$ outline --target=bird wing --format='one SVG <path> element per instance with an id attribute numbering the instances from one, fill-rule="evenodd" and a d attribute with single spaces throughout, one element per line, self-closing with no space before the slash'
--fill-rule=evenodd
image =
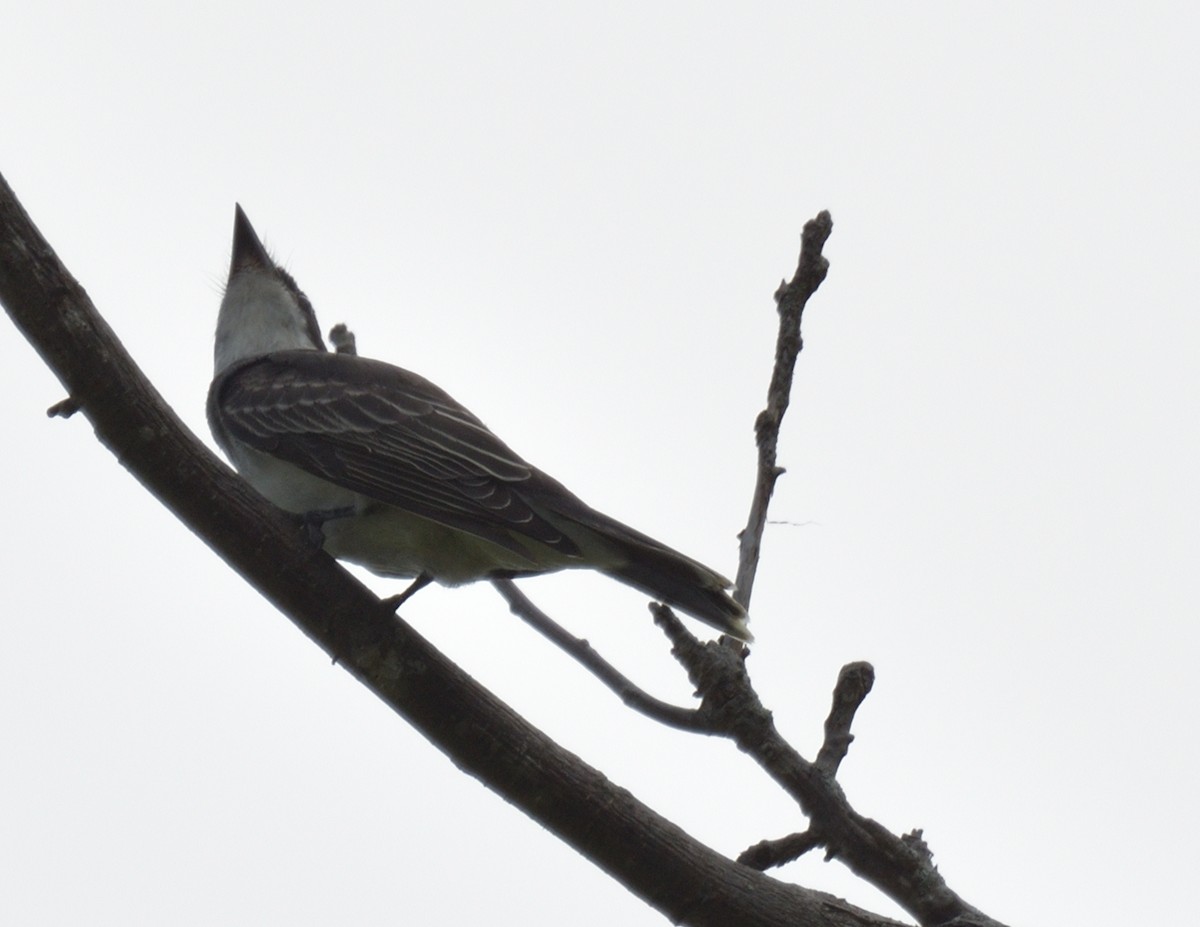
<path id="1" fill-rule="evenodd" d="M 552 488 L 572 496 L 506 446 L 472 413 L 435 385 L 413 373 L 369 358 L 316 351 L 283 351 L 233 365 L 215 379 L 209 397 L 209 413 L 219 432 L 344 488 L 504 546 L 525 557 L 531 554 L 520 539 L 539 542 L 567 557 L 581 556 L 578 545 L 528 505 L 523 490 L 539 495 Z"/>

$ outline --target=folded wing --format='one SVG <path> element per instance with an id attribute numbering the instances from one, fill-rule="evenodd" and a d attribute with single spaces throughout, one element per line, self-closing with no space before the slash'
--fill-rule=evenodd
<path id="1" fill-rule="evenodd" d="M 486 428 L 481 421 L 437 386 L 409 371 L 363 357 L 314 351 L 275 352 L 231 367 L 215 379 L 209 398 L 209 414 L 221 433 L 345 488 L 471 534 L 529 557 L 523 538 L 545 545 L 565 557 L 581 556 L 577 543 L 531 507 L 524 494 L 542 495 L 552 487 L 583 507 L 568 491 L 530 466 Z"/>

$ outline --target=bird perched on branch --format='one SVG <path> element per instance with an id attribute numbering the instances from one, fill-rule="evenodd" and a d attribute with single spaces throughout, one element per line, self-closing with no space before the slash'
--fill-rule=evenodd
<path id="1" fill-rule="evenodd" d="M 270 258 L 240 206 L 236 208 L 230 273 L 218 317 L 215 344 L 215 376 L 208 398 L 208 416 L 215 438 L 243 476 L 267 499 L 319 529 L 326 552 L 381 574 L 415 580 L 400 600 L 433 580 L 450 586 L 486 578 L 527 576 L 567 568 L 590 568 L 624 582 L 737 638 L 750 640 L 744 609 L 728 593 L 729 581 L 713 570 L 595 510 L 511 450 L 476 417 L 437 386 L 410 371 L 348 352 L 328 352 L 310 303 L 291 277 Z"/>

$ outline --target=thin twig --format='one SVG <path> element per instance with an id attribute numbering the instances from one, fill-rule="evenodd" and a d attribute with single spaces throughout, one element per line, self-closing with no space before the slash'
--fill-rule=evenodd
<path id="1" fill-rule="evenodd" d="M 789 404 L 795 364 L 803 345 L 800 329 L 803 312 L 808 300 L 825 278 L 829 266 L 821 251 L 832 231 L 832 219 L 829 211 L 823 211 L 805 224 L 797 270 L 791 282 L 783 281 L 775 294 L 780 321 L 776 347 L 776 358 L 768 391 L 767 406 L 757 417 L 755 426 L 758 451 L 757 478 L 747 523 L 740 535 L 739 565 L 735 587 L 735 598 L 748 609 L 759 560 L 768 507 L 776 480 L 785 471 L 777 465 L 777 450 L 780 427 Z"/>
<path id="2" fill-rule="evenodd" d="M 870 663 L 861 661 L 845 665 L 841 670 L 834 690 L 831 709 L 824 726 L 824 741 L 815 762 L 816 769 L 831 777 L 836 775 L 841 762 L 854 738 L 850 731 L 856 712 L 871 690 L 874 680 L 874 670 Z"/>
<path id="3" fill-rule="evenodd" d="M 661 723 L 679 729 L 699 733 L 710 734 L 714 733 L 699 711 L 674 705 L 651 696 L 626 677 L 595 650 L 588 641 L 574 636 L 551 618 L 523 594 L 511 579 L 492 579 L 493 585 L 509 604 L 510 610 L 591 672 L 618 696 L 625 705 Z"/>
<path id="4" fill-rule="evenodd" d="M 764 840 L 748 848 L 737 857 L 737 862 L 760 871 L 780 866 L 795 860 L 823 843 L 822 838 L 811 829 L 774 840 Z"/>

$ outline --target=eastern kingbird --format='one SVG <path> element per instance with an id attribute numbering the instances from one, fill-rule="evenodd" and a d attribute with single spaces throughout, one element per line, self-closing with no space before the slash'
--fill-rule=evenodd
<path id="1" fill-rule="evenodd" d="M 438 387 L 418 375 L 380 361 L 326 350 L 311 304 L 290 275 L 274 263 L 239 205 L 236 209 L 230 274 L 218 316 L 215 341 L 215 376 L 208 397 L 208 416 L 215 438 L 242 475 L 272 503 L 319 526 L 326 552 L 382 575 L 415 579 L 410 592 L 431 581 L 452 585 L 493 577 L 517 577 L 575 567 L 591 568 L 630 585 L 739 639 L 750 640 L 745 610 L 726 593 L 731 583 L 715 571 L 592 509 L 556 481 L 529 464 L 496 437 L 475 416 Z"/>

